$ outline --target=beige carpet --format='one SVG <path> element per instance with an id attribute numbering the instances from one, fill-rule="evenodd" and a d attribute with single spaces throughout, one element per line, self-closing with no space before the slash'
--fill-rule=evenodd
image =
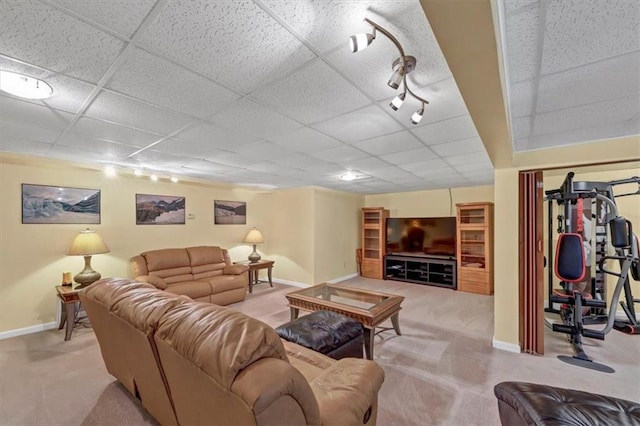
<path id="1" fill-rule="evenodd" d="M 565 364 L 556 359 L 556 354 L 570 354 L 570 349 L 563 336 L 549 331 L 546 335 L 547 354 L 542 357 L 506 352 L 492 348 L 493 320 L 493 297 L 477 295 L 433 287 L 395 282 L 356 278 L 342 284 L 399 294 L 406 296 L 400 316 L 401 337 L 389 330 L 376 336 L 375 359 L 385 370 L 386 378 L 380 394 L 379 425 L 498 425 L 499 421 L 493 385 L 505 380 L 529 381 L 605 394 L 632 400 L 640 400 L 640 336 L 628 336 L 612 330 L 604 342 L 588 340 L 584 347 L 593 358 L 614 368 L 616 372 L 610 375 Z M 94 334 L 90 328 L 77 328 L 71 341 L 63 342 L 63 331 L 53 330 L 0 341 L 0 425 L 138 425 L 155 423 L 133 398 L 106 372 Z M 276 327 L 290 318 L 284 294 L 296 288 L 277 284 L 273 289 L 261 283 L 245 301 L 231 306 Z"/>

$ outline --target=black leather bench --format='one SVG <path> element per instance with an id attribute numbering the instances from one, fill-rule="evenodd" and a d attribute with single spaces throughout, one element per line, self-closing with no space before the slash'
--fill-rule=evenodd
<path id="1" fill-rule="evenodd" d="M 501 382 L 494 387 L 494 393 L 497 398 L 501 423 L 505 426 L 538 425 L 595 425 L 640 426 L 640 404 L 622 399 L 575 390 L 522 382 Z"/>
<path id="2" fill-rule="evenodd" d="M 363 358 L 364 332 L 360 323 L 345 316 L 331 311 L 316 311 L 279 326 L 275 330 L 281 338 L 298 344 L 336 359 L 348 357 Z"/>

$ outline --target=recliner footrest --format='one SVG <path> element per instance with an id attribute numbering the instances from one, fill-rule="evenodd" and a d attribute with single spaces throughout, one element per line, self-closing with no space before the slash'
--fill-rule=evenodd
<path id="1" fill-rule="evenodd" d="M 364 336 L 362 324 L 346 316 L 330 311 L 317 311 L 279 326 L 275 329 L 279 336 L 284 339 L 337 359 L 348 357 L 363 358 Z"/>

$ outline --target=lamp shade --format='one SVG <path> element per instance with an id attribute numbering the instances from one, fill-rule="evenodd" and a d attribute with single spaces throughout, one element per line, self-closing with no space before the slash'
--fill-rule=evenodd
<path id="1" fill-rule="evenodd" d="M 87 228 L 86 230 L 80 232 L 74 239 L 67 253 L 69 255 L 88 256 L 110 252 L 110 250 L 98 233 Z"/>
<path id="2" fill-rule="evenodd" d="M 248 243 L 255 244 L 264 243 L 264 238 L 261 232 L 255 227 L 248 232 L 243 241 L 243 242 Z"/>

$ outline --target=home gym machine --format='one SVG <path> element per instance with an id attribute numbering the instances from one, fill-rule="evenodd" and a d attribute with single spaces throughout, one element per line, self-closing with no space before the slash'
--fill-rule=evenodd
<path id="1" fill-rule="evenodd" d="M 615 325 L 615 315 L 620 294 L 624 288 L 626 302 L 620 302 L 629 320 L 629 324 L 616 324 L 632 330 L 637 328 L 634 305 L 639 300 L 634 300 L 630 289 L 629 272 L 635 278 L 640 268 L 638 256 L 637 238 L 633 235 L 632 224 L 618 214 L 612 186 L 627 183 L 639 183 L 640 179 L 634 178 L 609 182 L 574 182 L 574 173 L 569 173 L 559 189 L 546 192 L 549 216 L 548 255 L 548 306 L 545 311 L 559 314 L 563 323 L 547 323 L 554 331 L 566 333 L 575 353 L 574 357 L 558 356 L 565 362 L 605 372 L 614 372 L 611 368 L 595 362 L 582 349 L 582 336 L 601 340 Z M 553 227 L 552 222 L 554 201 L 563 208 L 563 214 L 558 215 L 558 240 L 555 257 L 553 255 Z M 618 276 L 610 308 L 606 311 L 606 275 Z M 606 260 L 619 260 L 621 272 L 615 272 L 605 268 Z M 560 289 L 553 289 L 553 273 L 560 279 Z M 604 329 L 597 330 L 583 326 L 605 323 Z M 615 248 L 615 255 L 607 255 L 608 243 Z M 592 256 L 597 264 L 593 275 L 591 270 Z M 559 304 L 560 308 L 556 309 L 553 304 Z"/>

